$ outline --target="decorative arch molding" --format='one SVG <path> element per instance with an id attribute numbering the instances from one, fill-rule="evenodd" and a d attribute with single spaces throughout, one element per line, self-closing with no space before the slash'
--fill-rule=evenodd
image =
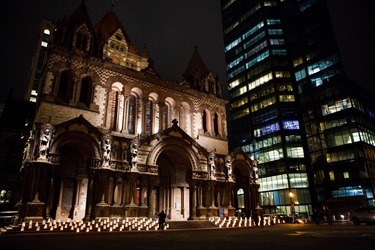
<path id="1" fill-rule="evenodd" d="M 74 148 L 78 151 L 83 155 L 91 155 L 91 158 L 101 159 L 101 153 L 98 141 L 97 141 L 91 136 L 85 132 L 76 130 L 66 131 L 60 134 L 54 139 L 52 144 L 50 153 L 59 153 L 61 147 L 68 145 L 74 145 Z"/>
<path id="2" fill-rule="evenodd" d="M 94 86 L 100 83 L 100 78 L 98 74 L 93 70 L 87 67 L 79 67 L 75 72 L 75 73 L 80 80 L 85 77 L 91 77 L 92 81 Z"/>
<path id="3" fill-rule="evenodd" d="M 250 159 L 246 153 L 241 149 L 236 149 L 232 154 L 232 165 L 233 171 L 238 170 L 245 176 L 249 176 L 249 180 L 250 184 L 254 184 L 256 181 L 254 173 L 254 169 L 253 164 L 254 166 L 254 161 Z"/>
<path id="4" fill-rule="evenodd" d="M 55 126 L 53 140 L 51 141 L 50 152 L 52 154 L 57 154 L 62 146 L 72 143 L 78 145 L 80 145 L 85 148 L 85 152 L 90 154 L 92 158 L 100 159 L 102 158 L 101 153 L 102 155 L 100 144 L 102 140 L 102 133 L 90 124 L 83 116 L 79 116 L 79 117 Z M 78 148 L 81 146 L 76 146 Z"/>
<path id="5" fill-rule="evenodd" d="M 161 153 L 167 149 L 171 149 L 180 152 L 182 151 L 186 153 L 187 158 L 189 159 L 190 165 L 191 166 L 190 171 L 191 171 L 190 176 L 192 176 L 192 174 L 193 170 L 197 170 L 200 169 L 198 156 L 197 155 L 190 145 L 184 140 L 180 138 L 174 137 L 170 137 L 168 138 L 162 139 L 158 144 L 153 147 L 148 156 L 146 162 L 149 165 L 156 165 L 158 158 L 159 157 Z"/>
<path id="6" fill-rule="evenodd" d="M 60 61 L 60 62 L 53 64 L 54 65 L 50 67 L 50 71 L 52 71 L 56 76 L 60 74 L 62 72 L 66 70 L 73 71 L 75 71 L 72 68 L 72 63 L 68 61 Z"/>
<path id="7" fill-rule="evenodd" d="M 122 84 L 123 86 L 128 84 L 128 80 L 126 78 L 122 77 L 119 75 L 114 75 L 116 76 L 112 76 L 108 77 L 106 81 L 105 82 L 104 87 L 109 88 L 107 89 L 111 89 L 114 83 L 118 82 Z"/>

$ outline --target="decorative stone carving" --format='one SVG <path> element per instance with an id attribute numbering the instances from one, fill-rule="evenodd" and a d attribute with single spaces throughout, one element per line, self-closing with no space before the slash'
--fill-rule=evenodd
<path id="1" fill-rule="evenodd" d="M 253 167 L 255 182 L 258 183 L 258 178 L 259 180 L 258 173 L 258 161 L 255 159 L 253 162 Z"/>
<path id="2" fill-rule="evenodd" d="M 138 160 L 138 153 L 139 145 L 138 138 L 135 138 L 131 143 L 130 152 L 131 150 L 131 169 L 132 169 L 137 166 Z"/>
<path id="3" fill-rule="evenodd" d="M 215 159 L 215 152 L 213 149 L 209 154 L 209 163 L 210 173 L 211 179 L 214 179 L 215 177 L 216 167 L 214 159 Z"/>
<path id="4" fill-rule="evenodd" d="M 227 155 L 225 160 L 225 164 L 227 169 L 228 177 L 228 181 L 233 181 L 232 174 L 232 159 L 230 155 Z"/>
<path id="5" fill-rule="evenodd" d="M 47 152 L 48 150 L 51 137 L 50 129 L 49 128 L 45 128 L 41 135 L 40 139 L 39 152 L 39 159 L 46 160 L 47 158 Z"/>
<path id="6" fill-rule="evenodd" d="M 102 167 L 107 168 L 110 166 L 111 152 L 111 146 L 110 141 L 109 139 L 105 139 L 103 145 L 103 162 Z"/>

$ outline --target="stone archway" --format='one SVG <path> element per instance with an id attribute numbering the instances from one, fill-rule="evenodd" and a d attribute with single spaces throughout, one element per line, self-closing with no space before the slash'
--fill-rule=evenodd
<path id="1" fill-rule="evenodd" d="M 192 171 L 192 154 L 192 149 L 180 141 L 176 140 L 167 140 L 167 142 L 162 142 L 156 149 L 157 153 L 154 154 L 156 165 L 158 165 L 158 178 L 154 187 L 155 191 L 155 207 L 156 211 L 164 210 L 170 220 L 179 221 L 188 220 L 190 213 L 190 200 L 188 180 L 191 179 Z"/>
<path id="2" fill-rule="evenodd" d="M 65 220 L 69 219 L 76 220 L 84 219 L 86 212 L 86 204 L 88 192 L 89 173 L 88 168 L 88 163 L 93 156 L 93 152 L 92 148 L 88 142 L 88 138 L 85 134 L 73 132 L 69 132 L 60 137 L 64 139 L 58 140 L 59 145 L 56 148 L 57 152 L 60 156 L 60 164 L 55 167 L 53 174 L 53 202 L 51 212 L 51 216 L 56 219 Z"/>
<path id="3" fill-rule="evenodd" d="M 247 165 L 242 162 L 234 162 L 233 167 L 233 175 L 235 176 L 236 182 L 233 188 L 234 200 L 234 206 L 237 212 L 242 213 L 240 214 L 248 216 L 251 214 L 252 210 L 251 198 L 250 175 L 249 170 L 247 166 Z"/>

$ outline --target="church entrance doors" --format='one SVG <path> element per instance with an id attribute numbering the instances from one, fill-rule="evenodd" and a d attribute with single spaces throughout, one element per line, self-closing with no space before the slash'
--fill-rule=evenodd
<path id="1" fill-rule="evenodd" d="M 85 216 L 86 203 L 88 186 L 88 180 L 85 161 L 82 154 L 74 148 L 67 146 L 65 146 L 60 149 L 61 157 L 60 166 L 56 167 L 54 175 L 54 185 L 53 205 L 51 215 L 57 220 L 67 221 L 67 219 L 80 220 L 84 218 Z"/>
<path id="2" fill-rule="evenodd" d="M 186 151 L 179 147 L 178 147 L 164 149 L 159 155 L 157 160 L 157 164 L 159 167 L 158 179 L 156 189 L 156 211 L 163 211 L 167 214 L 167 218 L 174 221 L 179 221 L 188 220 L 190 213 L 189 187 L 187 183 L 187 177 L 190 176 L 191 170 L 191 164 L 188 158 Z"/>

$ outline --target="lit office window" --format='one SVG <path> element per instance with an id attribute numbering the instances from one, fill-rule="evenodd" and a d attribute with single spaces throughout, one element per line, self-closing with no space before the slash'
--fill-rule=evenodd
<path id="1" fill-rule="evenodd" d="M 335 179 L 334 171 L 329 171 L 329 177 L 331 181 L 334 181 Z"/>
<path id="2" fill-rule="evenodd" d="M 268 26 L 269 25 L 274 25 L 281 24 L 281 20 L 279 19 L 268 19 L 266 21 Z"/>
<path id="3" fill-rule="evenodd" d="M 290 158 L 304 158 L 304 154 L 303 147 L 288 147 L 286 148 L 287 152 L 287 157 Z"/>
<path id="4" fill-rule="evenodd" d="M 295 73 L 295 77 L 296 81 L 298 81 L 302 79 L 306 78 L 307 74 L 306 76 L 306 70 L 304 69 L 302 69 L 296 72 Z"/>
<path id="5" fill-rule="evenodd" d="M 308 183 L 307 173 L 292 173 L 294 174 L 289 174 L 290 186 L 293 188 L 305 188 L 309 186 Z"/>
<path id="6" fill-rule="evenodd" d="M 295 96 L 293 95 L 280 95 L 279 97 L 279 101 L 282 102 L 294 102 L 295 100 Z"/>
<path id="7" fill-rule="evenodd" d="M 273 77 L 272 72 L 265 74 L 248 84 L 249 90 L 255 89 L 255 88 L 260 86 L 264 84 L 273 79 Z"/>
<path id="8" fill-rule="evenodd" d="M 242 39 L 245 39 L 253 34 L 258 30 L 264 26 L 264 22 L 263 21 L 254 26 L 242 35 Z"/>
<path id="9" fill-rule="evenodd" d="M 283 128 L 286 130 L 298 130 L 300 129 L 299 122 L 296 120 L 289 120 L 287 121 L 283 121 Z"/>
<path id="10" fill-rule="evenodd" d="M 295 67 L 303 63 L 303 59 L 304 58 L 300 57 L 294 60 L 293 61 L 293 66 Z"/>

